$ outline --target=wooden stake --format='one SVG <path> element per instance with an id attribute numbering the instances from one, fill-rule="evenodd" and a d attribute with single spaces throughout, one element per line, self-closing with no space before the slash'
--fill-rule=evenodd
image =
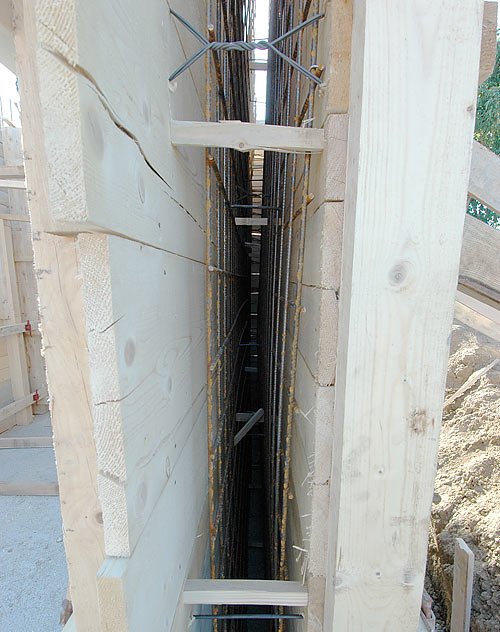
<path id="1" fill-rule="evenodd" d="M 455 543 L 453 585 L 452 608 L 452 612 L 450 632 L 469 632 L 470 625 L 474 562 L 474 554 L 464 541 L 460 538 L 456 538 Z"/>

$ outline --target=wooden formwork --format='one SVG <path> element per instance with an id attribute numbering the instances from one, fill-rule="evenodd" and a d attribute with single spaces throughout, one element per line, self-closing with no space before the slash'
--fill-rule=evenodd
<path id="1" fill-rule="evenodd" d="M 176 85 L 168 84 L 168 72 L 193 51 L 193 43 L 170 19 L 167 3 L 65 0 L 15 0 L 14 20 L 31 216 L 68 566 L 77 632 L 104 630 L 185 630 L 191 610 L 181 600 L 184 579 L 202 577 L 207 540 L 204 339 L 204 238 L 203 153 L 196 147 L 175 149 L 171 143 L 170 120 L 203 120 L 203 70 L 196 66 Z M 481 229 L 467 221 L 463 250 L 462 231 L 467 193 L 478 195 L 479 183 L 468 179 L 481 35 L 482 1 L 446 0 L 405 5 L 395 1 L 359 2 L 344 2 L 328 3 L 319 61 L 325 64 L 326 83 L 318 99 L 317 126 L 324 130 L 325 150 L 313 163 L 315 198 L 309 213 L 304 276 L 305 317 L 301 321 L 292 460 L 291 546 L 311 538 L 306 578 L 309 596 L 307 630 L 372 630 L 417 628 L 447 352 L 457 281 L 477 295 L 499 291 L 486 260 L 479 266 L 473 243 Z M 205 29 L 205 10 L 196 3 L 171 2 L 200 30 Z M 498 196 L 487 186 L 484 201 L 498 210 Z M 486 239 L 496 253 L 496 237 L 489 232 Z M 436 62 L 423 66 L 421 50 Z M 312 475 L 312 493 L 303 485 Z M 290 564 L 298 579 L 303 570 Z"/>
<path id="2" fill-rule="evenodd" d="M 44 363 L 41 354 L 37 291 L 33 265 L 33 254 L 21 142 L 21 129 L 10 127 L 1 128 L 0 201 L 0 417 L 0 433 L 14 426 L 29 423 L 33 413 L 43 413 L 47 411 L 47 392 Z"/>

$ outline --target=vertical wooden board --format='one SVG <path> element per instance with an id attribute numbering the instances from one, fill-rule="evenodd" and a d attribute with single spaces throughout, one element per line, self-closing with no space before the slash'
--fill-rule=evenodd
<path id="1" fill-rule="evenodd" d="M 167 472 L 177 459 L 205 401 L 205 316 L 204 311 L 205 267 L 199 263 L 117 237 L 80 235 L 78 239 L 84 287 L 84 303 L 89 340 L 90 366 L 94 406 L 95 428 L 107 554 L 127 556 L 133 550 L 167 480 Z"/>
<path id="2" fill-rule="evenodd" d="M 79 632 L 98 632 L 100 628 L 97 601 L 96 574 L 104 558 L 104 547 L 101 510 L 97 494 L 97 470 L 93 431 L 88 362 L 87 341 L 81 296 L 81 283 L 74 238 L 50 235 L 42 231 L 42 226 L 49 224 L 48 167 L 45 149 L 44 118 L 39 97 L 39 74 L 36 59 L 36 34 L 35 3 L 16 0 L 14 4 L 15 41 L 20 91 L 23 104 L 22 116 L 24 147 L 33 235 L 36 275 L 40 299 L 40 314 L 46 363 L 63 525 L 63 532 L 74 613 L 73 617 Z"/>
<path id="3" fill-rule="evenodd" d="M 316 210 L 325 202 L 339 202 L 344 200 L 345 194 L 346 163 L 347 149 L 348 123 L 349 119 L 348 114 L 329 114 L 324 123 L 324 130 L 326 146 L 322 154 L 313 154 L 311 160 L 310 190 L 314 195 L 314 199 L 310 205 L 311 210 Z"/>
<path id="4" fill-rule="evenodd" d="M 52 219 L 59 223 L 59 230 L 83 230 L 91 228 L 122 234 L 137 240 L 190 256 L 204 243 L 204 210 L 202 199 L 204 153 L 198 149 L 182 153 L 174 149 L 169 141 L 170 102 L 175 99 L 182 101 L 184 117 L 201 118 L 202 110 L 189 72 L 173 93 L 168 86 L 168 68 L 171 58 L 182 54 L 182 49 L 167 3 L 151 0 L 140 7 L 130 0 L 126 2 L 54 2 L 48 0 L 38 3 L 38 65 L 45 80 L 40 97 L 44 108 L 48 158 L 55 176 L 49 183 Z M 191 228 L 191 239 L 175 241 L 163 227 L 172 220 Z"/>
<path id="5" fill-rule="evenodd" d="M 329 558 L 325 611 L 325 630 L 366 631 L 417 630 L 427 551 L 427 534 L 436 463 L 440 422 L 461 242 L 472 141 L 483 2 L 446 0 L 405 3 L 386 0 L 377 3 L 359 1 L 354 6 L 349 139 L 336 394 Z"/>
<path id="6" fill-rule="evenodd" d="M 5 220 L 0 220 L 0 262 L 5 274 L 6 305 L 8 306 L 8 318 L 6 324 L 14 324 L 20 321 L 20 313 L 18 289 L 13 256 L 12 239 L 10 228 Z M 6 341 L 9 365 L 12 394 L 14 401 L 23 399 L 30 393 L 25 345 L 23 335 L 8 336 Z M 30 406 L 16 413 L 12 420 L 14 424 L 28 424 L 32 418 L 32 412 Z"/>
<path id="7" fill-rule="evenodd" d="M 322 123 L 327 115 L 331 113 L 344 113 L 348 111 L 349 101 L 350 68 L 351 56 L 352 21 L 353 4 L 352 0 L 333 0 L 326 4 L 326 18 L 320 21 L 318 63 L 323 64 L 325 68 L 323 78 L 326 85 L 325 89 L 318 93 L 317 119 Z"/>
<path id="8" fill-rule="evenodd" d="M 321 387 L 315 382 L 303 360 L 299 354 L 297 365 L 297 377 L 296 400 L 298 410 L 295 414 L 292 441 L 302 446 L 304 457 L 298 460 L 293 457 L 291 468 L 294 473 L 296 492 L 299 486 L 312 496 L 313 513 L 311 517 L 305 516 L 304 524 L 309 525 L 309 569 L 315 575 L 325 575 L 326 561 L 324 548 L 327 542 L 326 534 L 325 511 L 327 516 L 329 502 L 328 495 L 332 453 L 332 417 L 334 401 L 334 387 Z M 300 507 L 298 512 L 301 517 L 309 512 Z M 305 479 L 310 471 L 309 478 Z"/>
<path id="9" fill-rule="evenodd" d="M 332 385 L 334 381 L 337 350 L 338 302 L 335 290 L 304 285 L 302 292 L 302 305 L 304 309 L 301 316 L 299 335 L 299 349 L 302 356 L 318 385 L 323 386 Z"/>
<path id="10" fill-rule="evenodd" d="M 38 306 L 38 297 L 33 262 L 33 246 L 31 236 L 31 226 L 29 222 L 9 222 L 12 236 L 13 252 L 19 299 L 19 319 L 21 323 L 30 320 L 34 328 L 39 321 Z M 41 354 L 41 336 L 24 336 L 24 342 L 26 350 L 30 392 L 39 391 L 46 389 L 46 373 L 45 364 Z M 2 134 L 4 161 L 6 165 L 17 166 L 23 166 L 21 135 L 21 130 L 17 128 L 3 127 Z M 16 215 L 29 217 L 26 191 L 10 190 L 9 195 L 9 212 Z M 41 402 L 32 410 L 37 414 L 42 414 L 48 411 L 48 404 Z M 23 261 L 17 262 L 17 254 L 22 254 Z"/>
<path id="11" fill-rule="evenodd" d="M 474 554 L 464 541 L 460 538 L 455 538 L 453 578 L 452 613 L 451 617 L 450 632 L 469 632 L 470 627 L 474 564 Z"/>

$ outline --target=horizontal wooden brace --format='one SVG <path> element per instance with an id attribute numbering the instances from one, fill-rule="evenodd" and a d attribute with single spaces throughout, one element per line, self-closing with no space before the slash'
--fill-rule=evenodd
<path id="1" fill-rule="evenodd" d="M 267 61 L 250 61 L 250 70 L 258 70 L 267 71 L 268 67 Z"/>
<path id="2" fill-rule="evenodd" d="M 489 305 L 459 290 L 456 295 L 455 312 L 455 318 L 470 327 L 500 342 L 500 311 Z"/>
<path id="3" fill-rule="evenodd" d="M 189 605 L 264 605 L 287 606 L 306 606 L 308 602 L 308 595 L 306 587 L 300 582 L 292 581 L 252 580 L 232 580 L 192 579 L 186 581 L 183 596 L 183 603 Z"/>
<path id="4" fill-rule="evenodd" d="M 30 218 L 29 216 L 10 214 L 1 213 L 0 216 L 0 220 L 13 221 L 30 222 Z"/>
<path id="5" fill-rule="evenodd" d="M 500 157 L 476 141 L 474 141 L 473 145 L 469 185 L 469 194 L 495 212 L 500 213 Z"/>
<path id="6" fill-rule="evenodd" d="M 25 177 L 24 168 L 22 165 L 0 165 L 0 180 L 6 179 L 23 178 Z"/>
<path id="7" fill-rule="evenodd" d="M 261 150 L 296 153 L 319 153 L 325 148 L 324 129 L 305 128 L 249 123 L 237 121 L 205 122 L 185 121 L 172 121 L 171 123 L 171 141 L 173 145 L 186 145 L 208 147 L 224 147 L 246 152 L 253 150 Z"/>
<path id="8" fill-rule="evenodd" d="M 17 323 L 19 324 L 6 325 L 0 327 L 0 337 L 3 337 L 15 334 L 23 333 L 27 332 L 26 327 L 26 323 Z"/>
<path id="9" fill-rule="evenodd" d="M 26 181 L 23 179 L 0 179 L 0 188 L 26 189 Z"/>
<path id="10" fill-rule="evenodd" d="M 481 301 L 489 303 L 500 309 L 500 231 L 475 218 L 466 213 L 463 236 L 458 288 Z"/>
<path id="11" fill-rule="evenodd" d="M 36 448 L 44 448 L 53 446 L 53 441 L 52 436 L 7 437 L 0 436 L 0 449 Z"/>
<path id="12" fill-rule="evenodd" d="M 5 406 L 0 409 L 0 422 L 17 413 L 31 405 L 35 404 L 34 398 L 38 393 L 34 392 L 28 395 Z M 46 391 L 38 394 L 41 399 L 46 396 Z M 1 425 L 0 430 L 1 432 Z"/>
<path id="13" fill-rule="evenodd" d="M 27 482 L 14 483 L 8 482 L 0 481 L 0 496 L 8 495 L 9 496 L 19 495 L 36 496 L 57 496 L 59 493 L 58 483 L 49 483 Z"/>
<path id="14" fill-rule="evenodd" d="M 268 218 L 252 217 L 235 217 L 235 224 L 238 225 L 261 226 L 268 226 Z"/>

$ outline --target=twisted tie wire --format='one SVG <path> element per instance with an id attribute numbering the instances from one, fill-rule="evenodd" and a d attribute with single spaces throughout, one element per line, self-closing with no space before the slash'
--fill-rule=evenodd
<path id="1" fill-rule="evenodd" d="M 204 46 L 189 58 L 174 71 L 169 77 L 169 81 L 173 81 L 178 76 L 187 69 L 206 53 L 211 50 L 220 51 L 228 51 L 232 50 L 239 51 L 266 50 L 271 50 L 283 59 L 299 72 L 315 83 L 321 85 L 321 78 L 314 74 L 281 51 L 275 45 L 302 29 L 324 17 L 324 13 L 312 16 L 306 20 L 272 41 L 262 40 L 251 42 L 242 41 L 226 42 L 211 42 L 201 34 L 179 14 L 171 8 L 170 11 Z"/>

